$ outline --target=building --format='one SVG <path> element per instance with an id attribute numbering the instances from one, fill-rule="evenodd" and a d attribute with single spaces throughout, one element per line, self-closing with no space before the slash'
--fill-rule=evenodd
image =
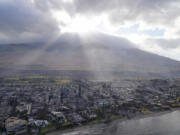
<path id="1" fill-rule="evenodd" d="M 49 125 L 49 122 L 46 120 L 34 120 L 34 125 L 37 127 L 45 127 Z"/>
<path id="2" fill-rule="evenodd" d="M 61 112 L 51 112 L 51 116 L 52 120 L 56 120 L 60 122 L 61 123 L 63 123 L 67 121 L 63 113 Z"/>
<path id="3" fill-rule="evenodd" d="M 16 117 L 12 117 L 8 118 L 5 122 L 5 126 L 7 134 L 7 135 L 11 134 L 16 135 L 22 135 L 26 133 L 27 131 L 27 121 L 26 120 L 22 120 Z"/>

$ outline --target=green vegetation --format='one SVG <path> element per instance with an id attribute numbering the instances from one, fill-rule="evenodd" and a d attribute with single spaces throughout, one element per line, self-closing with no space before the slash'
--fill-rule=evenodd
<path id="1" fill-rule="evenodd" d="M 180 102 L 180 97 L 177 97 L 176 101 L 179 102 Z"/>
<path id="2" fill-rule="evenodd" d="M 0 131 L 3 131 L 4 128 L 2 124 L 0 122 Z"/>
<path id="3" fill-rule="evenodd" d="M 73 124 L 69 122 L 66 122 L 62 124 L 61 125 L 60 129 L 64 130 L 62 129 L 72 128 L 73 126 Z"/>
<path id="4" fill-rule="evenodd" d="M 47 133 L 45 132 L 53 130 L 55 129 L 55 126 L 52 124 L 48 126 L 47 126 L 43 128 L 42 128 L 41 132 L 43 133 Z"/>
<path id="5" fill-rule="evenodd" d="M 45 133 L 38 133 L 35 135 L 45 135 Z"/>
<path id="6" fill-rule="evenodd" d="M 16 77 L 9 77 L 1 79 L 0 80 L 0 85 L 3 86 L 17 86 L 32 85 L 36 85 L 51 84 L 66 84 L 70 83 L 70 80 L 66 79 L 62 77 L 55 77 L 43 76 L 39 76 L 35 75 L 37 76 L 32 76 Z"/>

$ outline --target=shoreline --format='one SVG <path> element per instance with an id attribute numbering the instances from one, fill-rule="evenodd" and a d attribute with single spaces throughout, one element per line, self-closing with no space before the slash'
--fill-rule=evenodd
<path id="1" fill-rule="evenodd" d="M 59 133 L 59 135 L 62 133 L 66 133 L 70 132 L 75 131 L 78 129 L 84 128 L 97 125 L 108 125 L 114 122 L 119 121 L 117 122 L 122 122 L 130 120 L 135 120 L 142 119 L 150 117 L 156 117 L 170 113 L 177 111 L 180 111 L 180 107 L 178 108 L 171 108 L 171 110 L 162 111 L 156 112 L 152 112 L 148 114 L 139 114 L 135 116 L 134 116 L 131 118 L 130 119 L 126 117 L 122 118 L 118 118 L 118 117 L 114 119 L 112 119 L 112 121 L 108 123 L 105 123 L 104 120 L 100 120 L 93 123 L 93 120 L 91 124 L 91 122 L 77 126 L 74 127 L 61 130 L 50 131 L 44 134 L 47 135 L 55 135 Z"/>

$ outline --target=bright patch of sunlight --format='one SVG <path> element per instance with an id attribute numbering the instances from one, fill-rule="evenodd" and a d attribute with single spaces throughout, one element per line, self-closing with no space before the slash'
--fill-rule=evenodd
<path id="1" fill-rule="evenodd" d="M 100 22 L 96 19 L 98 18 L 87 18 L 80 15 L 76 15 L 76 16 L 72 18 L 71 16 L 64 11 L 52 11 L 53 16 L 57 21 L 59 23 L 59 27 L 62 33 L 63 32 L 68 32 L 85 33 L 89 33 L 87 32 L 93 31 L 95 30 L 97 25 L 99 25 Z"/>

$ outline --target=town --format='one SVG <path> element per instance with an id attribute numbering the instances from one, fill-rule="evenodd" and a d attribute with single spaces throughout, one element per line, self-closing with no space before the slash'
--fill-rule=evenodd
<path id="1" fill-rule="evenodd" d="M 80 79 L 78 80 L 69 80 L 59 77 L 50 77 L 36 76 L 38 77 L 4 78 L 0 78 L 0 134 L 15 135 L 45 135 L 46 133 L 58 130 L 63 130 L 81 125 L 99 122 L 103 122 L 107 123 L 114 119 L 126 118 L 130 119 L 138 115 L 144 115 L 156 112 L 165 111 L 180 107 L 180 79 L 154 79 L 144 80 L 136 79 L 128 80 L 130 79 L 115 81 L 96 81 Z"/>

